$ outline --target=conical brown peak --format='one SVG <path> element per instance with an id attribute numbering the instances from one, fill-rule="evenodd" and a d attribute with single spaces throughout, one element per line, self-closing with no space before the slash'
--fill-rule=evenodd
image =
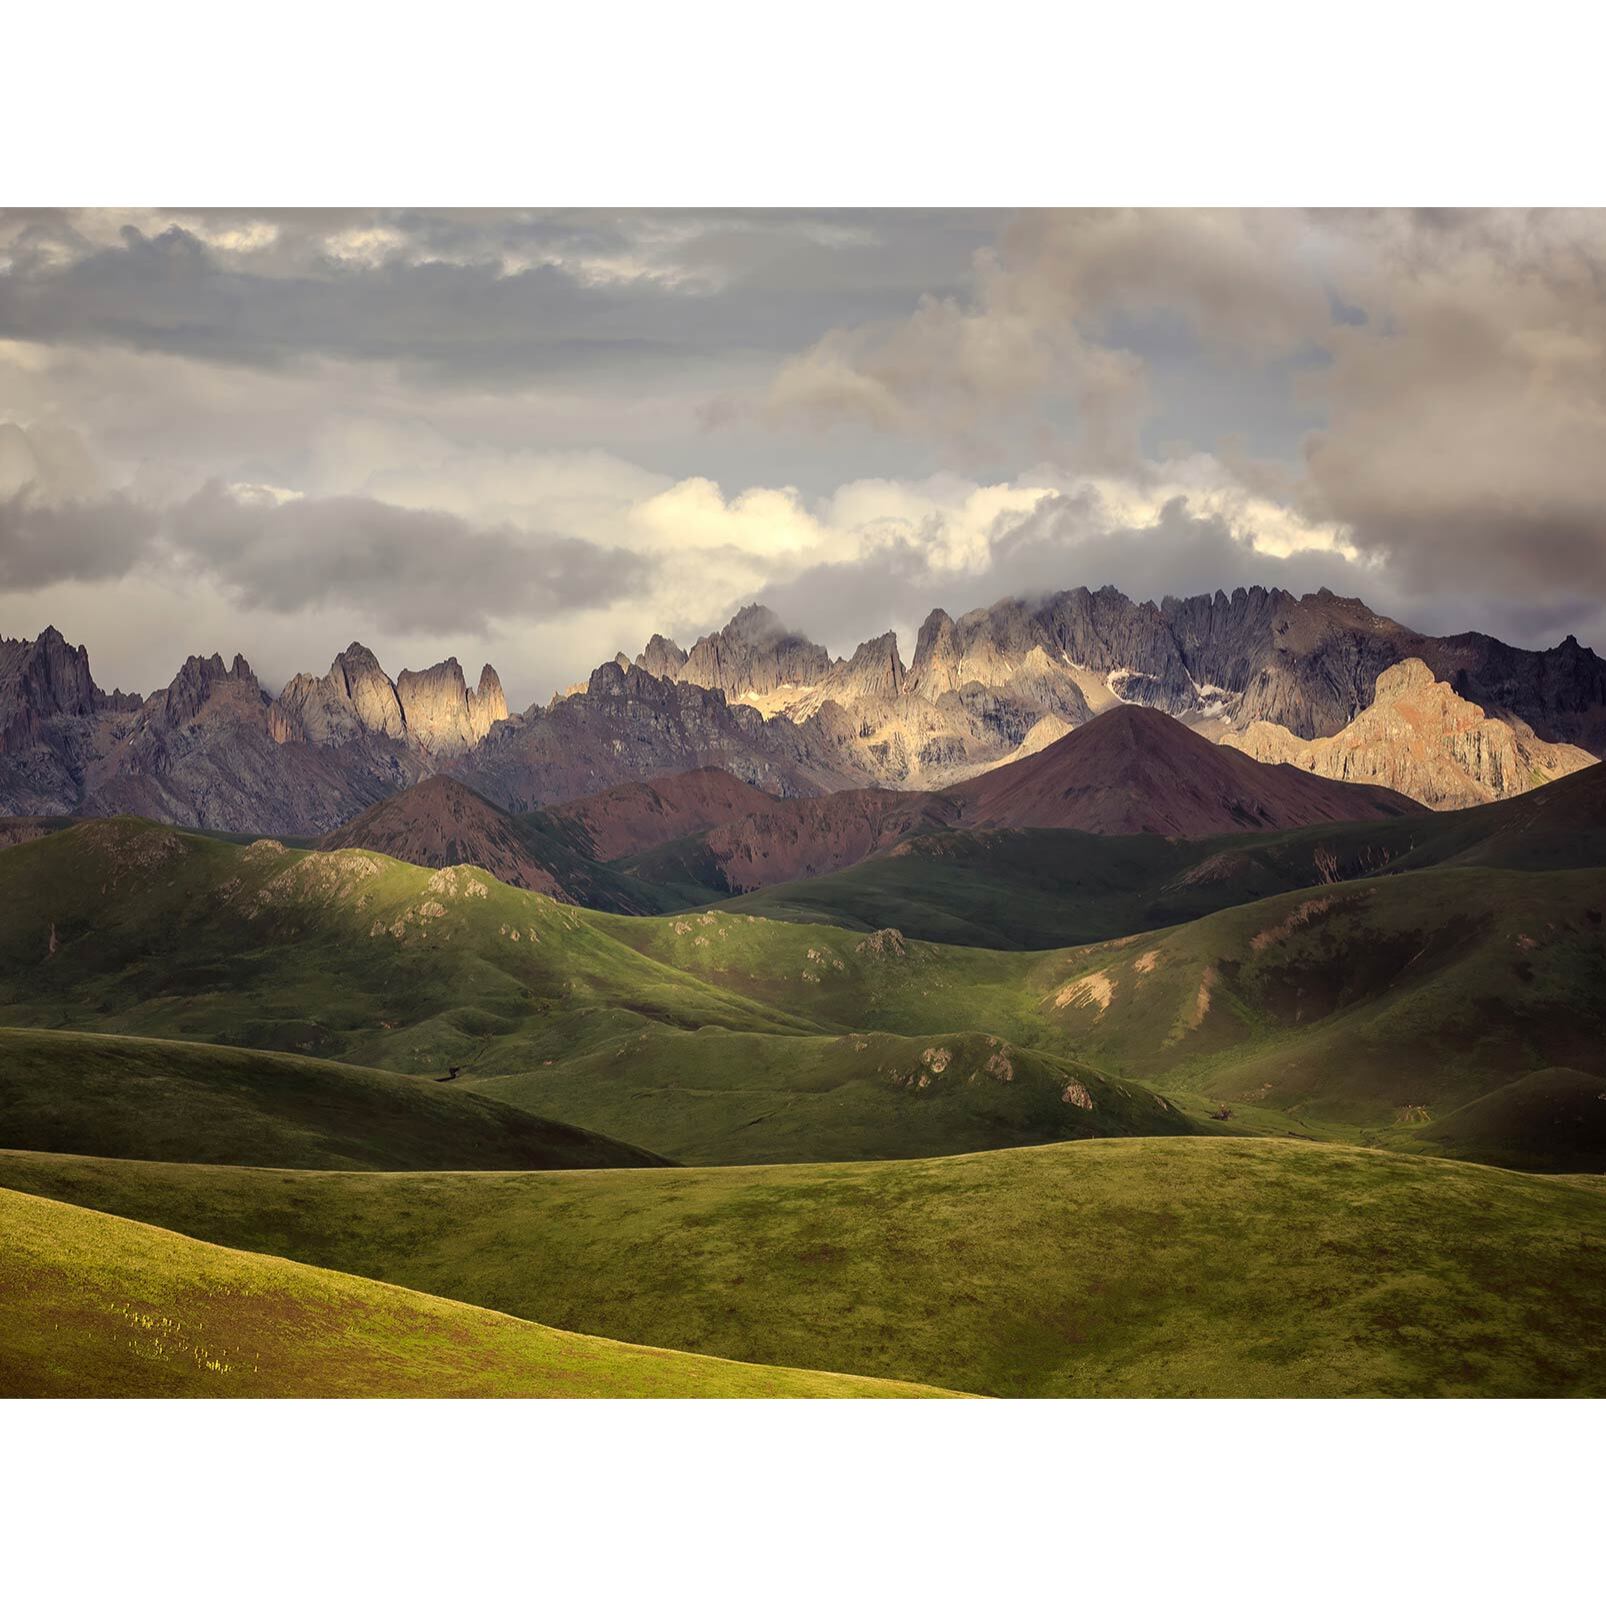
<path id="1" fill-rule="evenodd" d="M 495 813 L 502 812 L 461 781 L 442 773 L 436 773 L 420 781 L 415 785 L 376 805 L 368 812 L 373 815 L 385 810 L 395 811 L 437 806 L 444 803 L 456 805 L 473 804 Z"/>
<path id="2" fill-rule="evenodd" d="M 1417 805 L 1393 792 L 1316 777 L 1283 765 L 1260 764 L 1234 749 L 1218 746 L 1160 710 L 1124 704 L 1101 715 L 1032 756 L 1008 763 L 950 789 L 944 794 L 962 805 L 966 825 L 1065 827 L 1114 834 L 1144 832 L 1193 836 L 1245 830 L 1278 829 L 1328 820 L 1382 818 L 1417 811 Z"/>

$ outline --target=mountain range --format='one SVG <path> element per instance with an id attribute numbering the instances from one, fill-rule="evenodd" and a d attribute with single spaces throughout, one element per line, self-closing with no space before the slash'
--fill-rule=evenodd
<path id="1" fill-rule="evenodd" d="M 456 659 L 391 677 L 367 648 L 353 642 L 322 675 L 297 674 L 273 697 L 241 657 L 188 657 L 170 685 L 145 697 L 98 687 L 86 651 L 50 629 L 33 641 L 0 641 L 0 808 L 13 815 L 136 813 L 171 823 L 227 831 L 318 837 L 431 775 L 448 774 L 503 809 L 519 813 L 711 767 L 773 797 L 804 798 L 872 788 L 942 794 L 1012 760 L 1033 756 L 1109 710 L 1135 706 L 1165 714 L 1225 747 L 1333 779 L 1382 785 L 1437 808 L 1512 795 L 1606 754 L 1606 663 L 1571 637 L 1543 653 L 1514 648 L 1482 634 L 1430 638 L 1327 591 L 1299 597 L 1263 588 L 1138 604 L 1109 587 L 1065 591 L 1033 603 L 1010 599 L 955 619 L 938 609 L 923 623 L 907 667 L 890 633 L 839 659 L 755 605 L 687 649 L 656 635 L 632 661 L 621 653 L 545 704 L 510 714 L 497 672 L 487 664 L 471 687 Z"/>
<path id="2" fill-rule="evenodd" d="M 180 767 L 131 778 L 173 790 L 202 754 L 228 782 L 231 723 L 259 722 L 263 753 L 396 755 L 415 779 L 309 843 L 68 814 L 11 819 L 0 836 L 0 1277 L 22 1290 L 0 1321 L 0 1376 L 29 1393 L 878 1392 L 918 1384 L 999 1394 L 1598 1394 L 1606 1297 L 1606 768 L 1595 762 L 1502 799 L 1450 810 L 1320 769 L 1369 766 L 1395 742 L 1411 775 L 1448 729 L 1458 769 L 1491 787 L 1536 779 L 1490 766 L 1507 749 L 1425 665 L 1402 660 L 1361 714 L 1271 765 L 1158 708 L 1122 702 L 968 778 L 916 790 L 861 785 L 783 798 L 716 767 L 627 779 L 584 796 L 509 811 L 459 776 L 515 719 L 475 738 L 468 684 L 446 673 L 448 720 L 418 714 L 417 676 L 381 684 L 345 670 L 305 685 L 299 715 L 347 731 L 338 746 L 273 733 L 292 712 L 237 665 L 207 660 L 159 698 L 40 716 L 156 742 Z M 613 663 L 606 680 L 726 707 L 725 693 Z M 1499 718 L 1524 765 L 1545 757 L 1513 723 Z M 159 1319 L 182 1343 L 142 1342 Z"/>

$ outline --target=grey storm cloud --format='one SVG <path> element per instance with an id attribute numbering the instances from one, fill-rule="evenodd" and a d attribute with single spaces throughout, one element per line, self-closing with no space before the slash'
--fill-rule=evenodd
<path id="1" fill-rule="evenodd" d="M 522 533 L 508 526 L 477 528 L 452 514 L 398 507 L 366 498 L 332 497 L 254 506 L 211 486 L 173 509 L 169 538 L 184 558 L 233 589 L 248 607 L 283 613 L 333 601 L 359 605 L 381 624 L 398 629 L 483 629 L 492 618 L 534 621 L 639 593 L 650 582 L 655 564 L 650 557 L 572 537 Z"/>
<path id="2" fill-rule="evenodd" d="M 248 609 L 286 615 L 311 607 L 341 606 L 358 612 L 384 627 L 401 631 L 483 630 L 492 620 L 535 621 L 640 594 L 651 582 L 656 561 L 649 556 L 564 536 L 532 534 L 506 526 L 481 528 L 448 513 L 399 507 L 360 497 L 244 501 L 215 484 L 168 508 L 144 507 L 125 498 L 48 505 L 20 493 L 0 503 L 0 583 L 24 592 L 65 580 L 109 580 L 141 570 L 186 573 L 220 584 Z"/>
<path id="3" fill-rule="evenodd" d="M 116 579 L 126 574 L 146 556 L 157 536 L 161 522 L 155 512 L 120 496 L 94 502 L 44 503 L 26 488 L 0 499 L 0 586 L 16 591 L 31 591 L 66 580 L 90 581 Z"/>
<path id="4" fill-rule="evenodd" d="M 506 385 L 534 375 L 670 360 L 685 364 L 722 352 L 785 352 L 843 318 L 893 314 L 923 281 L 956 286 L 990 225 L 986 215 L 887 214 L 871 221 L 853 214 L 505 214 L 198 213 L 122 224 L 109 240 L 72 215 L 11 215 L 7 270 L 0 273 L 0 336 L 112 346 L 272 368 L 307 357 L 388 362 L 453 380 Z"/>
<path id="5" fill-rule="evenodd" d="M 1027 214 L 1009 226 L 963 296 L 927 296 L 900 320 L 835 329 L 779 369 L 769 400 L 775 415 L 960 440 L 1003 419 L 1019 436 L 1062 403 L 1059 457 L 1068 463 L 1137 464 L 1141 441 L 1167 432 L 1231 460 L 1243 444 L 1212 428 L 1210 394 L 1196 391 L 1186 417 L 1168 410 L 1167 382 L 1144 351 L 1167 329 L 1187 372 L 1212 367 L 1220 390 L 1239 376 L 1277 376 L 1274 405 L 1308 421 L 1296 462 L 1271 469 L 1287 499 L 1309 517 L 1346 526 L 1357 550 L 1388 568 L 1405 592 L 1465 594 L 1481 578 L 1486 617 L 1510 618 L 1512 594 L 1529 594 L 1529 615 L 1599 620 L 1606 565 L 1606 212 L 1265 213 L 1129 211 Z"/>

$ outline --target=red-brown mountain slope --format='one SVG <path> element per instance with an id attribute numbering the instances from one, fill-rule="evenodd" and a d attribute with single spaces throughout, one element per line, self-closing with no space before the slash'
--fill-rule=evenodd
<path id="1" fill-rule="evenodd" d="M 1126 705 L 1105 713 L 1029 758 L 1006 764 L 942 793 L 959 805 L 964 826 L 1068 828 L 1109 835 L 1148 833 L 1196 837 L 1224 832 L 1284 829 L 1331 820 L 1371 819 L 1423 812 L 1422 805 L 1384 788 L 1329 780 L 1285 765 L 1262 764 L 1233 749 L 1220 747 L 1158 710 Z"/>
<path id="2" fill-rule="evenodd" d="M 591 857 L 603 861 L 641 852 L 677 838 L 718 827 L 768 808 L 777 802 L 774 796 L 717 767 L 706 767 L 649 781 L 628 783 L 548 809 L 550 816 L 577 826 Z"/>

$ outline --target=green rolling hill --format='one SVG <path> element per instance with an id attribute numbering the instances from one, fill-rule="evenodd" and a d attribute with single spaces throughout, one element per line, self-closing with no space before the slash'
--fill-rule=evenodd
<path id="1" fill-rule="evenodd" d="M 0 1029 L 0 1143 L 8 1147 L 127 1158 L 316 1169 L 395 1170 L 430 1169 L 518 1170 L 663 1164 L 654 1154 L 594 1133 L 522 1113 L 509 1105 L 425 1080 L 295 1055 L 88 1033 Z"/>
<path id="2" fill-rule="evenodd" d="M 752 1365 L 614 1342 L 561 1331 L 408 1289 L 203 1242 L 90 1210 L 0 1189 L 0 1392 L 12 1397 L 790 1397 L 917 1396 L 938 1391 L 882 1380 Z"/>
<path id="3" fill-rule="evenodd" d="M 369 1175 L 191 1167 L 38 1155 L 0 1154 L 0 1185 L 156 1224 L 196 1237 L 392 1283 L 572 1331 L 762 1363 L 907 1379 L 968 1391 L 1016 1395 L 1597 1395 L 1606 1389 L 1606 1193 L 1568 1181 L 1404 1154 L 1278 1139 L 1147 1138 L 1064 1144 L 905 1162 L 594 1172 Z"/>
<path id="4" fill-rule="evenodd" d="M 1045 1011 L 1085 1062 L 1170 1089 L 1193 1089 L 1233 1103 L 1263 1105 L 1357 1125 L 1385 1127 L 1437 1117 L 1536 1071 L 1560 1064 L 1598 1071 L 1606 1054 L 1606 873 L 1443 870 L 1358 882 L 1267 899 L 1173 929 L 1046 956 L 1033 973 Z"/>
<path id="5" fill-rule="evenodd" d="M 1530 1074 L 1425 1124 L 1407 1124 L 1386 1135 L 1384 1142 L 1395 1149 L 1539 1172 L 1606 1173 L 1606 1078 L 1558 1067 Z"/>
<path id="6" fill-rule="evenodd" d="M 918 1041 L 880 1045 L 872 1057 L 828 1044 L 854 1030 L 842 983 L 856 979 L 864 998 L 892 984 L 910 957 L 902 942 L 828 933 L 818 941 L 799 926 L 707 914 L 650 921 L 574 909 L 468 869 L 422 870 L 369 852 L 303 853 L 256 845 L 244 849 L 132 821 L 86 825 L 0 853 L 0 1023 L 191 1039 L 340 1059 L 433 1078 L 457 1064 L 465 1074 L 447 1093 L 500 1091 L 546 1118 L 583 1125 L 622 1116 L 616 1132 L 657 1131 L 656 1152 L 719 1158 L 893 1156 L 1086 1135 L 1180 1130 L 1185 1123 L 1163 1099 L 1077 1065 L 1061 1043 L 1033 1055 L 1000 1030 L 967 1033 L 950 1008 L 933 1031 L 917 1006 L 882 1032 Z M 1008 956 L 956 954 L 947 965 L 956 986 L 969 968 L 1019 964 Z M 746 1155 L 732 1133 L 769 1114 Z M 1037 1030 L 1030 1004 L 1005 1012 Z"/>
<path id="7" fill-rule="evenodd" d="M 876 1157 L 893 1159 L 1082 1138 L 1193 1131 L 1192 1119 L 1154 1090 L 1095 1072 L 1071 1059 L 1016 1047 L 988 1034 L 956 1032 L 913 1037 L 877 1032 L 802 1037 L 725 1032 L 711 1027 L 692 1035 L 650 1030 L 543 1069 L 481 1082 L 494 1097 L 534 1111 L 558 1110 L 625 1138 L 647 1133 L 676 1160 L 694 1164 L 735 1164 Z"/>
<path id="8" fill-rule="evenodd" d="M 229 845 L 133 822 L 110 820 L 0 851 L 0 1025 L 98 1030 L 285 1050 L 434 1078 L 460 1065 L 462 1083 L 552 1119 L 612 1132 L 673 1159 L 878 1158 L 1089 1135 L 1175 1132 L 1171 1093 L 1214 1098 L 1362 1130 L 1437 1118 L 1532 1072 L 1558 1065 L 1597 1074 L 1606 1037 L 1606 870 L 1427 869 L 1283 893 L 1157 932 L 1036 954 L 915 942 L 893 928 L 868 934 L 717 909 L 651 919 L 578 910 L 467 869 L 425 871 L 363 851 L 322 854 Z M 959 1078 L 922 1062 L 963 1042 Z M 988 1075 L 985 1062 L 1001 1052 L 1012 1074 Z"/>

